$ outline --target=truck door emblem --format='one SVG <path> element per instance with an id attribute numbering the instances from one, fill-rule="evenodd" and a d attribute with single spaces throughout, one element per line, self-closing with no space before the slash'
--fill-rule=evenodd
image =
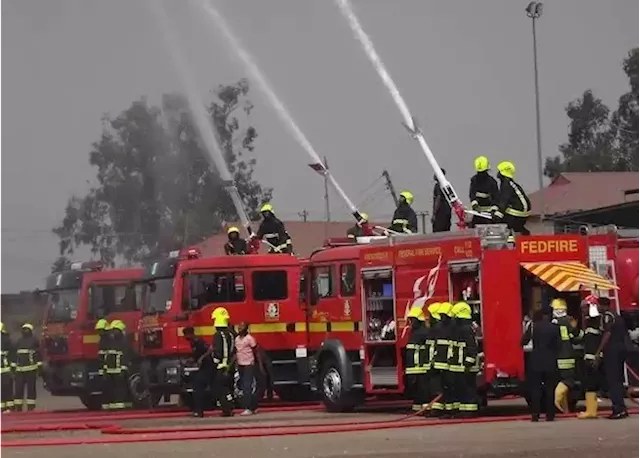
<path id="1" fill-rule="evenodd" d="M 413 300 L 408 300 L 406 305 L 404 319 L 406 324 L 407 317 L 411 308 L 415 306 L 423 308 L 428 300 L 432 298 L 434 294 L 439 274 L 440 267 L 441 265 L 442 255 L 440 255 L 437 265 L 429 271 L 428 275 L 421 276 L 414 282 L 413 289 L 414 296 Z M 427 279 L 426 284 L 426 289 L 423 295 L 421 289 L 422 284 L 425 279 Z M 406 326 L 402 333 L 406 332 Z"/>
<path id="2" fill-rule="evenodd" d="M 349 300 L 345 300 L 344 303 L 344 308 L 343 313 L 345 317 L 350 317 L 351 315 L 351 305 Z"/>
<path id="3" fill-rule="evenodd" d="M 279 319 L 279 307 L 277 303 L 270 303 L 266 305 L 265 310 L 265 318 L 269 320 L 275 320 Z"/>

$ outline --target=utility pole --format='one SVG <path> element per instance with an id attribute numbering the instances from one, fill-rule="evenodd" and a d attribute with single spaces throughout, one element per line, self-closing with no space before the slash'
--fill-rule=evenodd
<path id="1" fill-rule="evenodd" d="M 327 223 L 331 221 L 330 209 L 329 192 L 329 187 L 328 178 L 325 174 L 324 181 L 325 195 L 324 195 L 326 207 L 326 221 Z M 324 158 L 324 166 L 326 170 L 329 170 L 328 163 L 326 156 Z"/>
<path id="2" fill-rule="evenodd" d="M 305 208 L 302 212 L 298 212 L 298 214 L 303 222 L 307 222 L 307 218 L 309 213 L 308 212 Z"/>
<path id="3" fill-rule="evenodd" d="M 426 234 L 426 216 L 430 215 L 428 211 L 419 211 L 421 212 L 417 212 L 417 215 L 421 217 L 422 229 L 422 233 L 425 234 Z"/>
<path id="4" fill-rule="evenodd" d="M 387 170 L 383 170 L 382 175 L 385 180 L 387 189 L 388 189 L 393 199 L 396 206 L 398 205 L 398 198 L 394 187 L 389 174 Z"/>

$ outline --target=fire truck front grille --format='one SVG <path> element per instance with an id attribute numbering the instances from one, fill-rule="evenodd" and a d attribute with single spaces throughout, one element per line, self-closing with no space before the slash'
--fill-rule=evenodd
<path id="1" fill-rule="evenodd" d="M 162 330 L 147 330 L 143 332 L 142 337 L 143 346 L 146 348 L 162 348 Z"/>
<path id="2" fill-rule="evenodd" d="M 68 348 L 67 339 L 64 337 L 47 337 L 45 343 L 45 348 L 47 353 L 51 355 L 59 355 L 68 353 Z"/>

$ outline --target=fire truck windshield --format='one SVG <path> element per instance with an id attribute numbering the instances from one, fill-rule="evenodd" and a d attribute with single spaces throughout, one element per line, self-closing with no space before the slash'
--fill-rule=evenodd
<path id="1" fill-rule="evenodd" d="M 146 282 L 143 291 L 143 312 L 148 315 L 158 313 L 163 313 L 170 309 L 173 292 L 173 288 L 174 278 L 159 278 L 148 282 Z"/>
<path id="2" fill-rule="evenodd" d="M 48 291 L 47 296 L 47 320 L 50 322 L 67 322 L 72 321 L 76 318 L 79 302 L 79 289 L 67 289 L 65 290 Z"/>

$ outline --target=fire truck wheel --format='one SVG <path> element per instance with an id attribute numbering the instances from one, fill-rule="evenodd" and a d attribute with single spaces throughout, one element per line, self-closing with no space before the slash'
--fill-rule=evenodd
<path id="1" fill-rule="evenodd" d="M 102 397 L 99 395 L 95 395 L 85 394 L 80 396 L 80 400 L 87 409 L 91 411 L 96 411 L 101 409 L 102 401 Z"/>
<path id="2" fill-rule="evenodd" d="M 136 372 L 129 377 L 129 389 L 132 402 L 136 408 L 153 408 L 158 406 L 162 397 L 162 393 L 156 393 L 150 392 L 144 384 L 139 372 Z"/>
<path id="3" fill-rule="evenodd" d="M 324 362 L 320 374 L 320 383 L 322 400 L 329 412 L 345 412 L 353 410 L 356 406 L 356 402 L 353 394 L 345 389 L 343 382 L 343 377 L 339 370 L 336 360 L 332 358 Z"/>

